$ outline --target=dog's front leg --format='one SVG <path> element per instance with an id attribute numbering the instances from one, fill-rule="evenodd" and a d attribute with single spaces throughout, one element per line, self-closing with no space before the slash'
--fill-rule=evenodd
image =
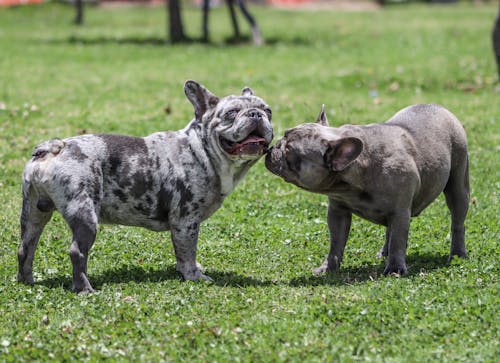
<path id="1" fill-rule="evenodd" d="M 389 234 L 385 240 L 389 242 L 388 249 L 388 261 L 384 273 L 385 275 L 395 273 L 402 275 L 406 275 L 408 273 L 406 263 L 406 252 L 411 213 L 409 209 L 407 210 L 396 210 L 388 222 L 387 230 Z"/>
<path id="2" fill-rule="evenodd" d="M 181 273 L 184 279 L 196 281 L 201 279 L 211 281 L 211 278 L 203 274 L 201 270 L 201 266 L 196 262 L 196 255 L 199 230 L 199 223 L 193 222 L 189 223 L 179 224 L 171 228 L 171 236 L 174 247 L 176 262 L 176 270 Z"/>
<path id="3" fill-rule="evenodd" d="M 328 210 L 327 220 L 330 234 L 330 250 L 328 256 L 321 266 L 314 271 L 315 274 L 320 274 L 326 272 L 331 272 L 340 268 L 344 250 L 349 234 L 352 218 L 352 214 L 348 209 L 338 206 L 334 201 L 330 199 Z"/>

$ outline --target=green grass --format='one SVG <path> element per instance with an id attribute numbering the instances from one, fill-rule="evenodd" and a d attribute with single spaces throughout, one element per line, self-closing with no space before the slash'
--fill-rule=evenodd
<path id="1" fill-rule="evenodd" d="M 393 6 L 378 12 L 298 11 L 252 8 L 269 45 L 259 48 L 248 45 L 226 46 L 223 39 L 231 35 L 226 9 L 215 9 L 211 15 L 213 44 L 164 46 L 165 16 L 164 8 L 88 8 L 85 27 L 72 26 L 72 8 L 54 5 L 0 9 L 0 265 L 0 361 L 109 361 L 292 362 L 424 362 L 496 362 L 499 356 L 499 179 L 500 91 L 491 49 L 490 33 L 497 6 L 493 3 L 486 6 Z M 173 270 L 175 262 L 169 234 L 118 226 L 101 226 L 89 262 L 89 277 L 98 293 L 79 297 L 68 290 L 72 272 L 68 255 L 70 233 L 58 214 L 46 228 L 36 252 L 34 288 L 15 282 L 19 238 L 20 182 L 22 169 L 34 146 L 47 138 L 106 132 L 139 135 L 183 127 L 194 113 L 181 88 L 186 79 L 197 79 L 218 95 L 232 94 L 248 84 L 273 107 L 275 134 L 280 137 L 286 128 L 314 119 L 325 102 L 331 124 L 382 122 L 407 104 L 430 102 L 443 104 L 462 120 L 469 138 L 472 205 L 466 222 L 469 259 L 446 263 L 449 246 L 449 214 L 442 197 L 412 222 L 408 251 L 409 277 L 382 277 L 383 262 L 374 257 L 384 240 L 384 229 L 355 217 L 341 273 L 315 278 L 311 271 L 321 263 L 328 250 L 325 197 L 303 192 L 268 173 L 260 161 L 217 213 L 202 225 L 198 256 L 214 284 L 182 282 Z M 184 17 L 189 35 L 200 36 L 200 10 L 185 8 Z"/>

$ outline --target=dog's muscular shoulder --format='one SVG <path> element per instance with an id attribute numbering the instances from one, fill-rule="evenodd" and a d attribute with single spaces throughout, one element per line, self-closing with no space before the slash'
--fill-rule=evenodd
<path id="1" fill-rule="evenodd" d="M 465 133 L 460 123 L 448 110 L 436 105 L 414 105 L 401 110 L 385 123 L 361 126 L 353 125 L 346 125 L 336 128 L 328 126 L 324 112 L 320 113 L 316 123 L 300 125 L 286 132 L 284 138 L 279 141 L 266 158 L 266 164 L 270 170 L 302 188 L 315 192 L 331 194 L 334 199 L 346 204 L 366 217 L 369 214 L 376 215 L 378 211 L 388 211 L 403 204 L 413 203 L 413 215 L 418 214 L 426 206 L 443 190 L 449 174 L 454 150 L 466 150 L 466 142 Z M 371 213 L 367 206 L 373 207 Z"/>

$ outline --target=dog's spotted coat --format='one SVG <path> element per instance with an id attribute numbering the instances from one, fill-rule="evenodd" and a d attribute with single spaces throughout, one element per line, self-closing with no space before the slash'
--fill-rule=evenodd
<path id="1" fill-rule="evenodd" d="M 37 146 L 23 173 L 23 205 L 21 215 L 21 230 L 22 240 L 18 250 L 19 264 L 18 281 L 33 284 L 32 265 L 37 242 L 54 209 L 61 213 L 73 232 L 70 254 L 73 265 L 73 289 L 78 292 L 93 292 L 86 275 L 88 253 L 95 239 L 98 223 L 104 223 L 140 226 L 156 231 L 170 230 L 177 261 L 177 268 L 187 280 L 207 279 L 196 262 L 196 249 L 200 223 L 216 211 L 253 164 L 263 155 L 272 139 L 271 110 L 261 98 L 254 96 L 252 89 L 244 88 L 242 96 L 230 96 L 220 99 L 194 81 L 187 81 L 184 92 L 195 107 L 195 118 L 184 129 L 173 132 L 158 132 L 143 138 L 117 135 L 85 135 L 62 140 L 54 139 Z"/>

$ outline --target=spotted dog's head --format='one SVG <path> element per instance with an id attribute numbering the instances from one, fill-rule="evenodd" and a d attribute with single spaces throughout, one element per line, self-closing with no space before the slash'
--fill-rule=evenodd
<path id="1" fill-rule="evenodd" d="M 262 99 L 254 95 L 253 91 L 247 87 L 243 88 L 241 96 L 232 95 L 220 99 L 198 83 L 190 80 L 186 82 L 184 88 L 186 96 L 194 106 L 196 124 L 202 131 L 202 136 L 207 146 L 211 147 L 214 152 L 234 161 L 240 160 L 244 161 L 251 160 L 256 160 L 266 153 L 273 136 L 273 131 L 271 123 L 271 109 Z"/>
<path id="2" fill-rule="evenodd" d="M 266 167 L 273 173 L 281 177 L 285 180 L 309 191 L 318 192 L 330 191 L 332 187 L 338 180 L 338 174 L 347 168 L 360 154 L 363 148 L 362 142 L 359 138 L 339 136 L 334 128 L 328 127 L 327 119 L 323 108 L 315 123 L 306 123 L 285 131 L 284 137 L 277 141 L 276 145 L 270 149 L 266 157 Z"/>

